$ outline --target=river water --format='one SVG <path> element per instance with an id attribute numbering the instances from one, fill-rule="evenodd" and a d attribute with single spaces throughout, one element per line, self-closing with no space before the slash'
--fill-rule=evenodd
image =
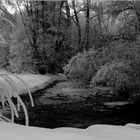
<path id="1" fill-rule="evenodd" d="M 69 93 L 66 88 L 62 90 L 57 89 L 53 90 L 48 90 L 48 88 L 46 89 L 40 90 L 33 94 L 34 101 L 35 103 L 35 107 L 31 107 L 29 100 L 26 96 L 22 96 L 23 99 L 27 107 L 29 114 L 29 118 L 30 126 L 44 127 L 46 128 L 67 127 L 85 128 L 87 127 L 94 124 L 107 124 L 120 125 L 124 125 L 128 123 L 140 123 L 140 116 L 138 112 L 140 111 L 140 107 L 138 106 L 131 105 L 117 106 L 107 106 L 103 105 L 104 99 L 103 97 L 103 99 L 99 97 L 89 97 L 89 93 L 92 92 L 88 89 L 77 89 L 69 90 Z M 21 111 L 20 115 L 20 119 L 16 120 L 17 123 L 23 124 L 25 123 L 24 116 L 24 115 Z"/>

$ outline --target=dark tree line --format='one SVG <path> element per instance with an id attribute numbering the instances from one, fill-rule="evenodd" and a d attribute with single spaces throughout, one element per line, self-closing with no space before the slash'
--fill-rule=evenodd
<path id="1" fill-rule="evenodd" d="M 21 72 L 27 69 L 31 69 L 36 72 L 40 67 L 45 67 L 48 72 L 54 71 L 55 72 L 62 72 L 62 69 L 71 57 L 77 54 L 77 53 L 87 51 L 91 49 L 95 49 L 96 50 L 103 47 L 107 43 L 116 40 L 122 39 L 132 41 L 136 40 L 139 36 L 140 24 L 140 16 L 139 1 L 95 1 L 91 0 L 75 1 L 76 0 L 69 1 L 65 0 L 61 1 L 31 1 L 23 0 L 19 1 L 7 0 L 5 2 L 1 0 L 1 10 L 4 16 L 3 17 L 9 16 L 10 21 L 16 21 L 16 27 L 11 30 L 7 30 L 8 28 L 12 28 L 7 25 L 2 23 L 0 24 L 3 29 L 2 34 L 5 38 L 9 38 L 8 50 L 6 51 L 9 55 L 5 60 L 7 61 L 8 69 Z M 5 6 L 11 6 L 16 12 L 12 16 L 8 11 Z"/>

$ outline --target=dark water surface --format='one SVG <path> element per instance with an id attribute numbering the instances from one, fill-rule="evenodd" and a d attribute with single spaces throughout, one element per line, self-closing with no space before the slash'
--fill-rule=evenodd
<path id="1" fill-rule="evenodd" d="M 33 94 L 34 101 L 35 103 L 35 107 L 31 107 L 29 100 L 26 96 L 23 95 L 22 97 L 26 104 L 29 114 L 29 118 L 30 126 L 44 127 L 46 128 L 67 127 L 85 128 L 91 125 L 96 124 L 107 124 L 120 125 L 124 125 L 131 122 L 132 123 L 140 123 L 140 106 L 136 105 L 127 105 L 119 107 L 118 106 L 108 107 L 103 105 L 102 103 L 103 101 L 99 98 L 92 99 L 86 98 L 81 97 L 80 99 L 75 99 L 68 95 L 56 95 L 52 96 L 53 93 L 49 92 L 47 88 L 39 91 L 35 91 L 37 92 Z M 24 117 L 22 111 L 19 119 L 15 121 L 18 123 L 24 124 L 25 122 Z"/>

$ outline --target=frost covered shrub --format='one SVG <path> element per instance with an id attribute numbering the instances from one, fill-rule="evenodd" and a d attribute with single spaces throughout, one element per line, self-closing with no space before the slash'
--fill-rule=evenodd
<path id="1" fill-rule="evenodd" d="M 97 52 L 94 52 L 92 49 L 91 51 L 80 53 L 79 53 L 75 56 L 71 58 L 68 64 L 64 67 L 64 71 L 67 77 L 71 80 L 75 80 L 80 81 L 84 84 L 89 84 L 92 78 L 95 74 L 98 69 L 100 64 L 99 59 L 97 61 L 96 56 Z"/>
<path id="2" fill-rule="evenodd" d="M 103 54 L 101 54 L 104 59 L 108 64 L 108 62 L 110 63 L 112 61 L 117 61 L 115 62 L 122 61 L 127 61 L 125 60 L 129 61 L 127 60 L 132 61 L 140 61 L 140 43 L 135 41 L 135 42 L 130 43 L 130 42 L 122 40 L 117 40 L 119 41 L 114 41 L 103 47 L 101 53 Z"/>
<path id="3" fill-rule="evenodd" d="M 105 67 L 107 68 L 105 69 L 111 69 L 106 67 L 110 67 L 113 65 L 112 63 L 117 63 L 117 67 L 118 67 L 118 63 L 123 61 L 124 62 L 136 62 L 140 63 L 140 43 L 135 41 L 130 43 L 130 42 L 123 40 L 119 40 L 117 41 L 112 41 L 111 43 L 107 44 L 105 44 L 105 46 L 99 49 L 87 51 L 87 52 L 80 53 L 70 59 L 69 64 L 68 64 L 64 67 L 64 71 L 67 76 L 70 80 L 77 80 L 83 82 L 84 84 L 88 84 L 91 80 L 92 78 L 100 68 Z M 121 77 L 122 75 L 126 78 L 127 77 L 126 74 L 122 73 L 121 72 Z M 123 62 L 123 64 L 128 66 L 128 64 L 124 64 Z M 110 65 L 111 63 L 111 66 Z M 122 67 L 121 68 L 122 70 Z M 114 68 L 113 69 L 114 71 Z M 106 85 L 106 82 L 105 83 Z M 118 83 L 119 85 L 119 82 Z"/>
<path id="4" fill-rule="evenodd" d="M 117 91 L 120 95 L 127 94 L 123 96 L 125 96 L 130 95 L 128 94 L 134 91 L 139 89 L 139 86 L 137 82 L 139 78 L 139 76 L 136 70 L 132 67 L 131 62 L 113 62 L 115 63 L 107 64 L 106 64 L 103 66 L 101 68 L 96 74 L 93 78 L 91 84 L 92 87 L 96 86 L 100 86 L 111 87 Z"/>

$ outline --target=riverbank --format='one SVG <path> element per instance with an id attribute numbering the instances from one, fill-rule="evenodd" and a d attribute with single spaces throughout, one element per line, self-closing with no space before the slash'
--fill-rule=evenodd
<path id="1" fill-rule="evenodd" d="M 54 75 L 48 74 L 44 75 L 34 74 L 21 74 L 17 75 L 19 74 L 12 75 L 14 74 L 4 72 L 0 72 L 0 75 L 7 74 L 8 76 L 13 82 L 16 86 L 17 90 L 17 93 L 20 95 L 27 93 L 27 89 L 25 85 L 24 85 L 22 81 L 24 81 L 32 93 L 33 93 L 37 90 L 43 89 L 44 88 L 50 84 L 51 84 L 56 81 L 61 81 L 65 80 L 65 76 L 64 76 L 61 74 Z M 0 77 L 0 86 L 3 90 L 4 88 L 7 89 L 12 90 L 11 87 L 11 85 L 5 80 L 3 79 L 5 78 Z M 21 79 L 18 79 L 19 78 Z"/>
<path id="2" fill-rule="evenodd" d="M 3 122 L 0 122 L 0 126 L 1 134 L 0 138 L 4 140 L 24 140 L 22 139 L 31 140 L 55 140 L 133 140 L 139 140 L 140 138 L 140 125 L 132 124 L 127 124 L 126 126 L 100 125 L 93 125 L 89 127 L 86 129 L 68 128 L 69 127 L 64 128 L 48 129 L 44 128 L 30 127 L 14 124 L 7 123 Z"/>

